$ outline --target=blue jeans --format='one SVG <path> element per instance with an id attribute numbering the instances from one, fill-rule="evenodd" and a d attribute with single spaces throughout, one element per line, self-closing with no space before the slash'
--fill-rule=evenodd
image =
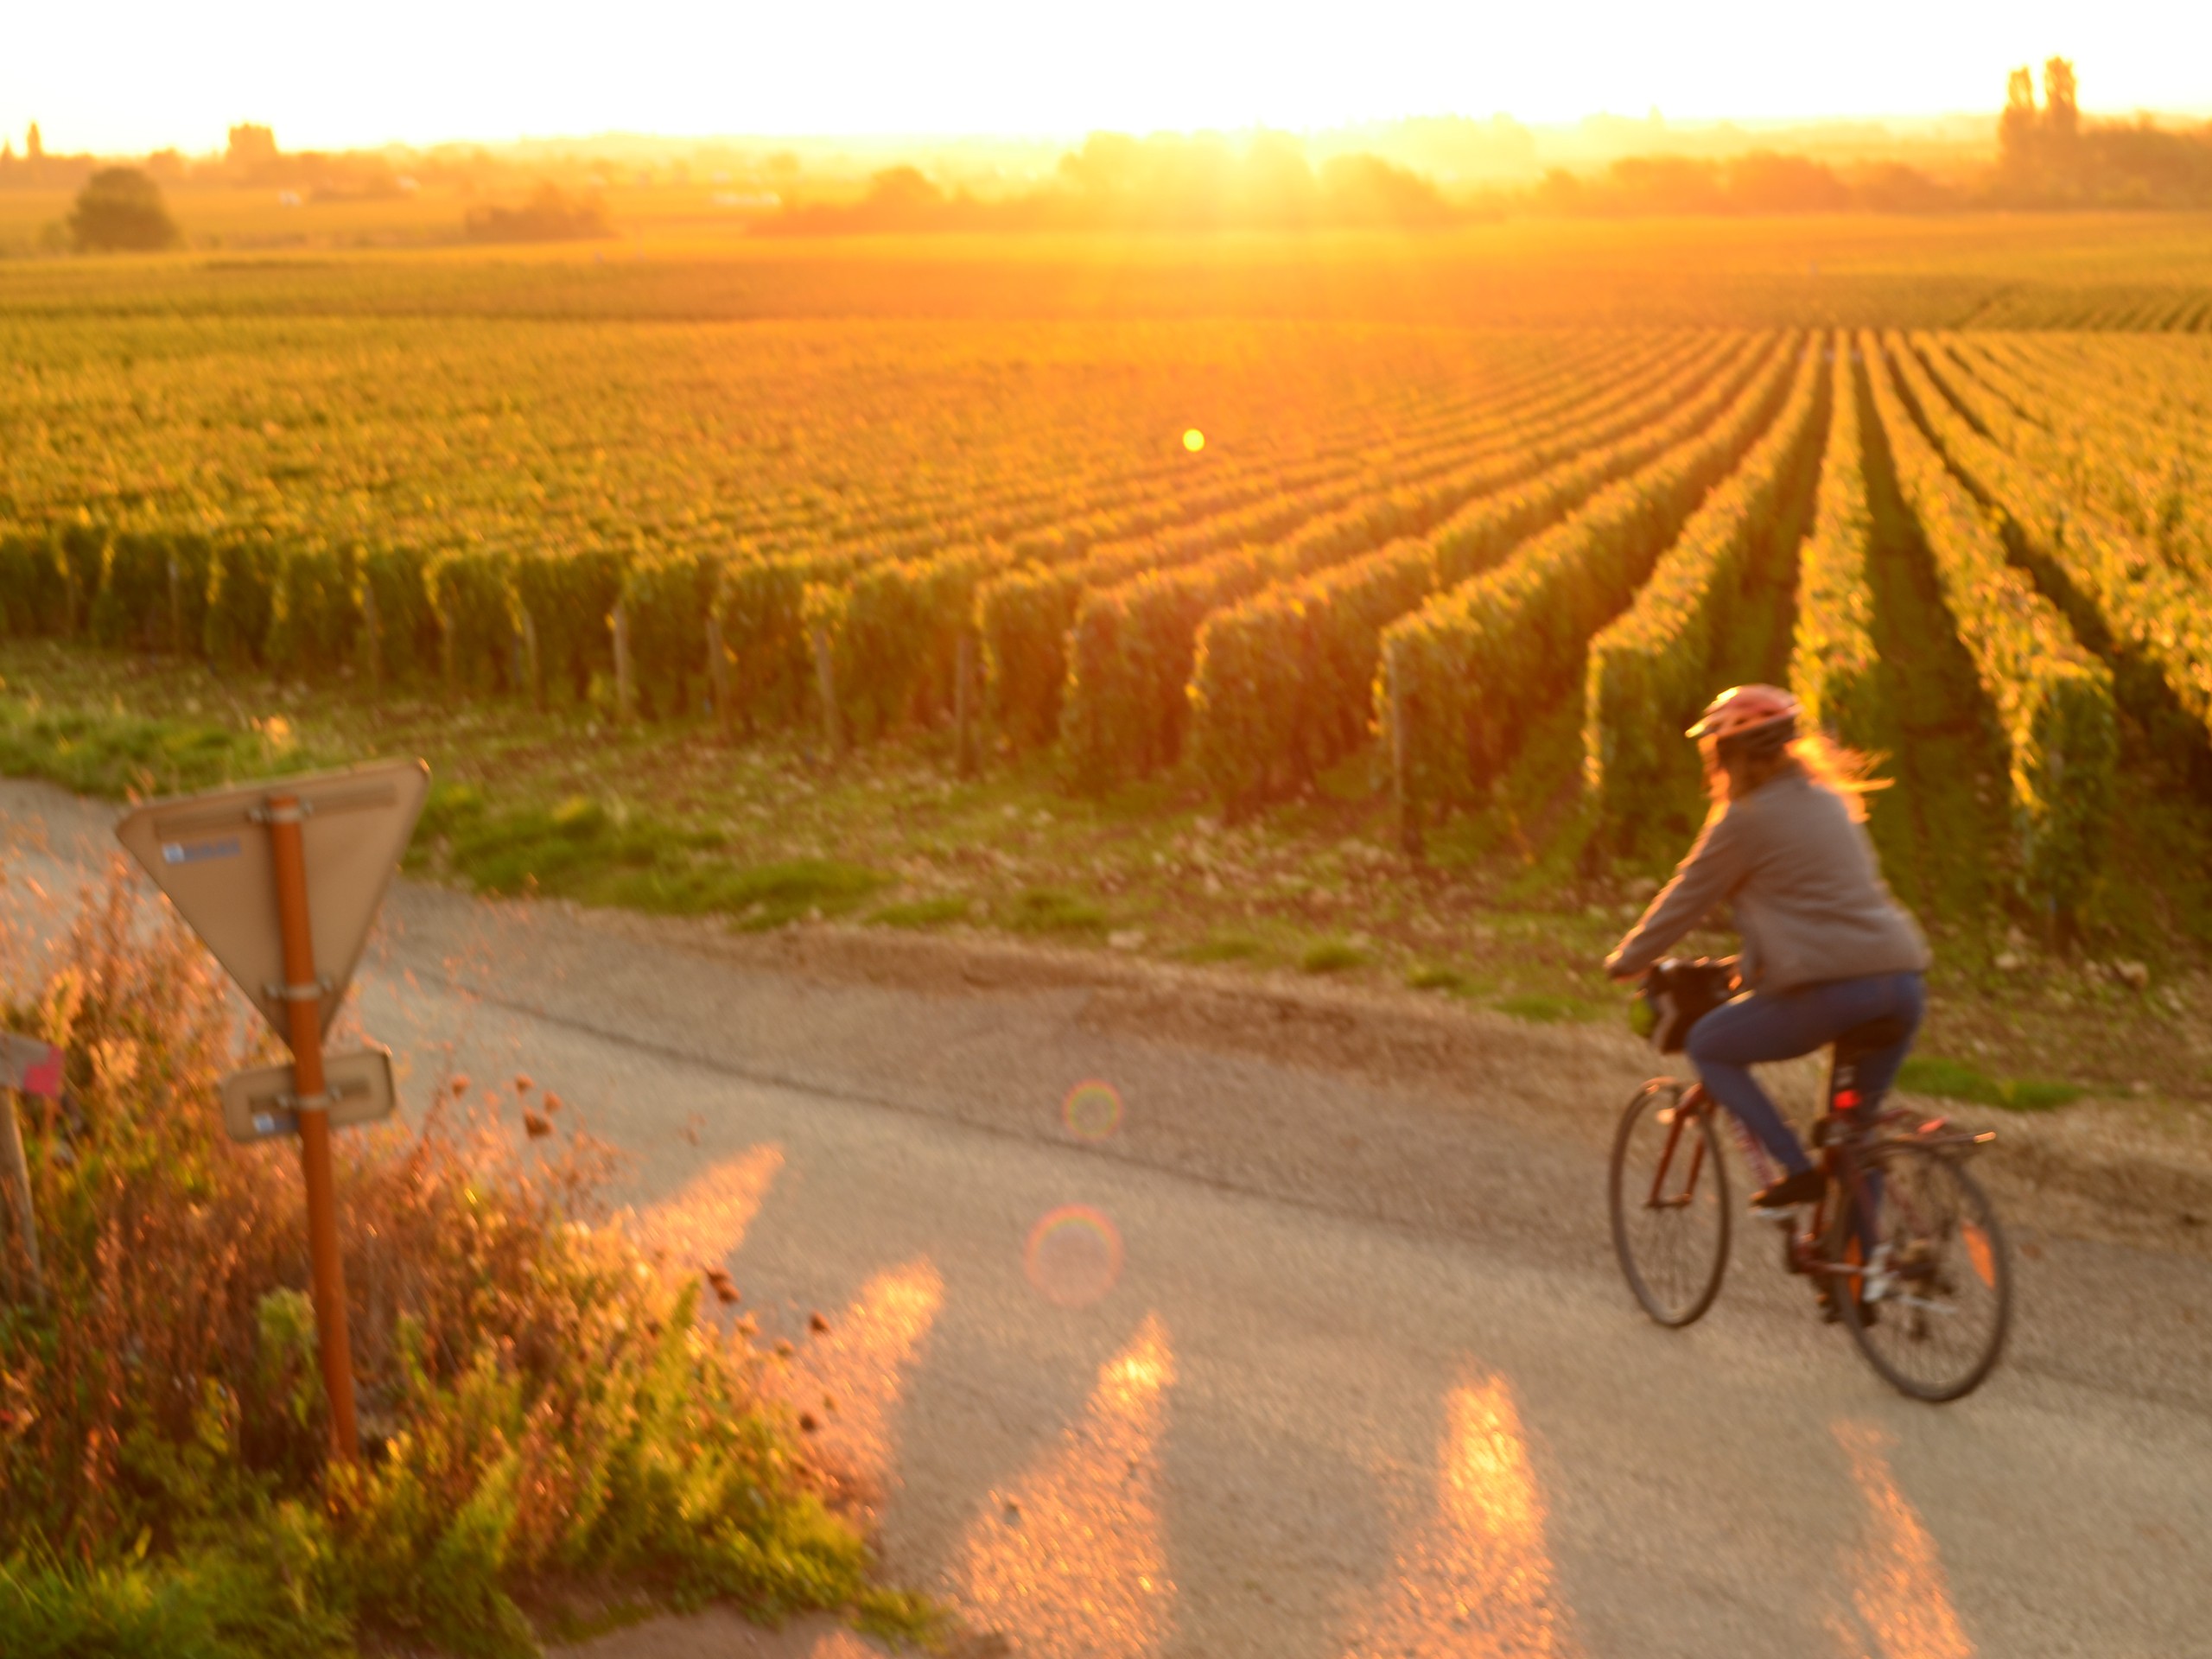
<path id="1" fill-rule="evenodd" d="M 1856 1085 L 1863 1101 L 1871 1105 L 1889 1090 L 1909 1050 L 1926 1008 L 1923 976 L 1916 971 L 1819 982 L 1780 993 L 1747 993 L 1714 1010 L 1693 1027 L 1684 1048 L 1706 1087 L 1793 1174 L 1811 1166 L 1803 1146 L 1748 1069 L 1751 1064 L 1789 1059 L 1813 1052 L 1851 1028 L 1876 1019 L 1899 1018 L 1907 1026 L 1904 1038 L 1886 1048 L 1866 1053 L 1858 1063 Z"/>

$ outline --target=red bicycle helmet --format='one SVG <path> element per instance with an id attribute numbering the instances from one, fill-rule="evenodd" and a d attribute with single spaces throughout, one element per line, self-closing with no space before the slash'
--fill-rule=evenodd
<path id="1" fill-rule="evenodd" d="M 1722 741 L 1738 737 L 1785 721 L 1794 721 L 1800 713 L 1800 704 L 1789 692 L 1770 685 L 1755 683 L 1731 688 L 1715 697 L 1684 735 L 1694 741 L 1710 737 Z"/>

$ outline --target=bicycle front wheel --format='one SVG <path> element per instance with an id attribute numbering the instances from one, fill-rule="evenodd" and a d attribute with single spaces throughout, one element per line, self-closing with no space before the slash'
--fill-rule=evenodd
<path id="1" fill-rule="evenodd" d="M 1613 1243 L 1624 1275 L 1638 1302 L 1655 1321 L 1670 1327 L 1686 1326 L 1705 1314 L 1719 1293 L 1727 1261 L 1732 1224 L 1726 1176 L 1711 1108 L 1683 1107 L 1684 1085 L 1662 1079 L 1645 1085 L 1628 1104 L 1618 1129 L 1610 1166 L 1609 1197 Z"/>
<path id="2" fill-rule="evenodd" d="M 1991 1201 L 1956 1155 L 1910 1145 L 1889 1147 L 1873 1162 L 1881 1180 L 1870 1271 L 1862 1287 L 1839 1283 L 1846 1325 L 1862 1353 L 1885 1380 L 1910 1397 L 1936 1403 L 1959 1399 L 1980 1385 L 1999 1361 L 2009 1328 L 2012 1289 L 2010 1249 Z"/>

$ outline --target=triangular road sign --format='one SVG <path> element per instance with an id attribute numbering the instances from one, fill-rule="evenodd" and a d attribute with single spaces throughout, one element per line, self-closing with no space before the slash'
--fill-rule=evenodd
<path id="1" fill-rule="evenodd" d="M 118 823 L 117 836 L 283 1038 L 289 1038 L 276 885 L 264 811 L 272 797 L 294 796 L 306 810 L 302 827 L 315 970 L 324 987 L 320 1014 L 326 1033 L 347 989 L 369 931 L 428 795 L 429 766 L 419 760 L 376 763 L 344 771 L 277 779 L 141 805 Z"/>

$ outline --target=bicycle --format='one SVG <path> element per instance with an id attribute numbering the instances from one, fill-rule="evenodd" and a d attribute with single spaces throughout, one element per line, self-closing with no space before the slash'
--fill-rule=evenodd
<path id="1" fill-rule="evenodd" d="M 1823 1112 L 1811 1136 L 1827 1186 L 1808 1217 L 1784 1211 L 1783 1267 L 1812 1280 L 1827 1318 L 1842 1322 L 1874 1371 L 1907 1396 L 1936 1403 L 1959 1399 L 1981 1384 L 1999 1361 L 2009 1329 L 2012 1296 L 2012 1256 L 1994 1208 L 1965 1164 L 1995 1136 L 1861 1098 L 1854 1080 L 1859 1058 L 1898 1039 L 1894 1023 L 1880 1020 L 1846 1033 L 1834 1042 Z M 1764 1150 L 1698 1084 L 1665 1077 L 1648 1080 L 1627 1104 L 1616 1135 L 1608 1179 L 1614 1247 L 1632 1294 L 1655 1322 L 1680 1329 L 1703 1317 L 1719 1293 L 1733 1236 L 1728 1179 L 1715 1119 L 1726 1117 L 1759 1185 L 1780 1175 Z M 1676 1053 L 1695 1020 L 1733 989 L 1732 963 L 1667 961 L 1647 974 L 1637 997 L 1656 1048 Z"/>

